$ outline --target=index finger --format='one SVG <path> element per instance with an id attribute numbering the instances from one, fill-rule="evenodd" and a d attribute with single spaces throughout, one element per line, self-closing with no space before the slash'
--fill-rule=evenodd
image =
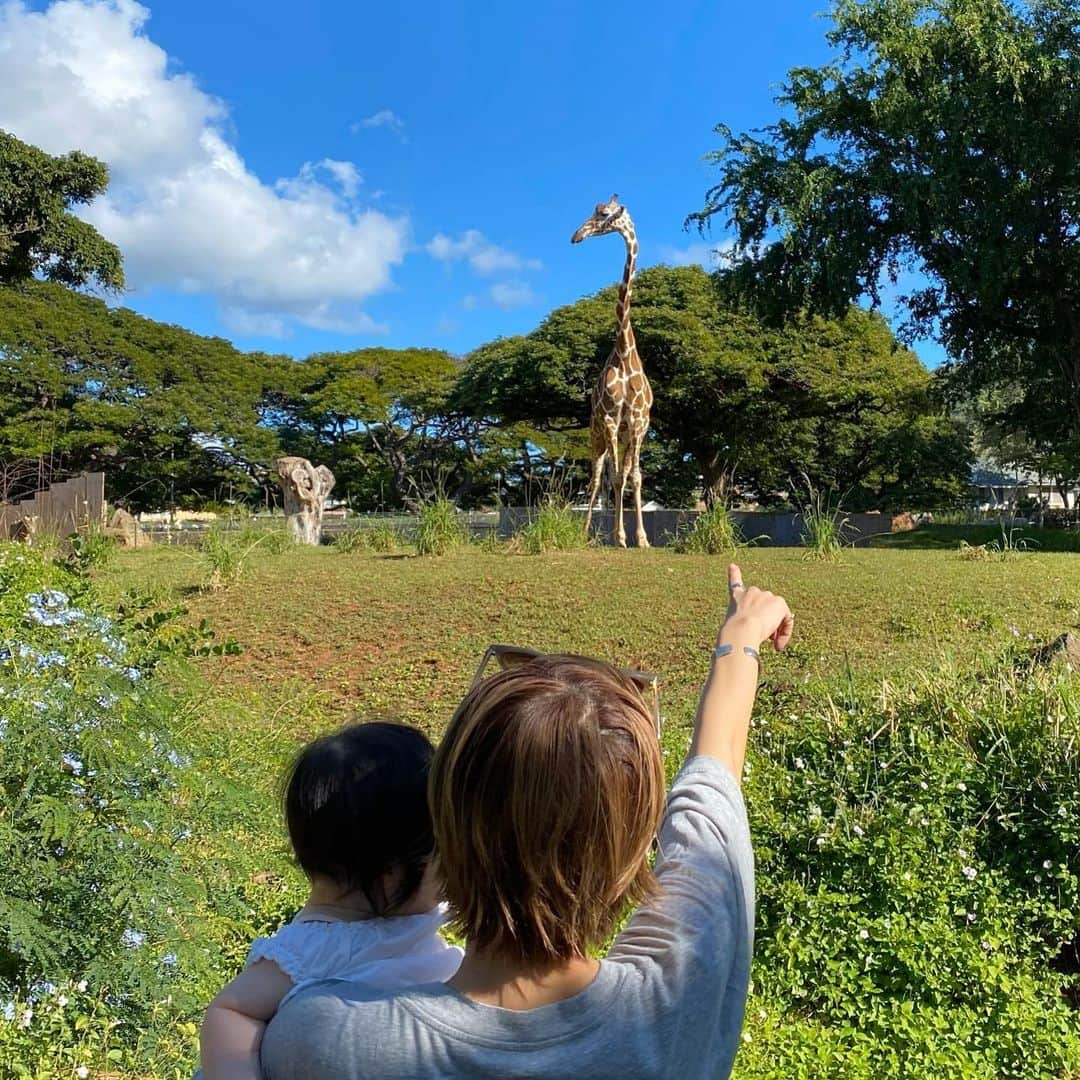
<path id="1" fill-rule="evenodd" d="M 742 573 L 738 565 L 733 562 L 728 566 L 728 577 L 729 591 L 738 588 L 744 587 L 742 577 Z"/>

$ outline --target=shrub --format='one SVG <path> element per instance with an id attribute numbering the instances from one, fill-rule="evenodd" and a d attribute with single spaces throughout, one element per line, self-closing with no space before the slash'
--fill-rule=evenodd
<path id="1" fill-rule="evenodd" d="M 191 723 L 202 702 L 186 690 L 184 656 L 237 652 L 234 643 L 215 644 L 208 627 L 182 624 L 183 608 L 152 611 L 128 597 L 123 615 L 105 610 L 89 582 L 38 552 L 20 545 L 0 545 L 0 864 L 0 1076 L 41 1077 L 96 1075 L 123 1070 L 131 1075 L 190 1076 L 197 1013 L 234 968 L 252 936 L 280 923 L 296 889 L 254 889 L 251 865 L 281 864 L 275 829 L 266 827 L 265 800 L 256 798 L 249 778 L 238 784 L 237 747 L 205 745 Z M 245 717 L 243 740 L 252 739 L 252 721 Z"/>
<path id="2" fill-rule="evenodd" d="M 191 835 L 180 782 L 191 756 L 165 720 L 169 700 L 147 685 L 147 677 L 163 654 L 154 626 L 119 620 L 102 612 L 86 583 L 32 550 L 0 545 L 0 789 L 5 793 L 0 835 L 0 994 L 29 1030 L 48 1010 L 52 985 L 74 980 L 87 982 L 100 997 L 104 987 L 112 1016 L 142 1017 L 153 1001 L 166 996 L 179 961 L 176 941 L 183 934 L 175 916 L 191 905 L 190 885 L 181 871 L 181 851 Z"/>
<path id="3" fill-rule="evenodd" d="M 415 539 L 418 553 L 422 555 L 443 555 L 468 543 L 469 535 L 467 528 L 459 519 L 456 508 L 452 502 L 445 498 L 439 498 L 422 506 L 419 515 Z"/>
<path id="4" fill-rule="evenodd" d="M 672 546 L 675 551 L 681 553 L 716 555 L 730 553 L 741 547 L 746 546 L 746 542 L 728 507 L 716 502 L 712 507 L 698 515 L 689 529 L 678 533 Z"/>
<path id="5" fill-rule="evenodd" d="M 928 673 L 911 689 L 885 688 L 840 702 L 792 697 L 760 716 L 748 760 L 746 788 L 757 857 L 758 897 L 754 990 L 738 1072 L 743 1079 L 834 1076 L 858 1080 L 1070 1076 L 1080 1067 L 1080 1034 L 1075 1007 L 1080 988 L 1080 754 L 1080 697 L 1070 675 L 1042 672 L 1020 679 L 1010 659 L 966 679 L 947 672 Z"/>
<path id="6" fill-rule="evenodd" d="M 584 533 L 582 518 L 565 503 L 550 498 L 540 506 L 525 525 L 515 536 L 516 547 L 528 554 L 539 554 L 550 551 L 572 550 L 582 548 L 588 543 Z"/>
<path id="7" fill-rule="evenodd" d="M 105 567 L 112 561 L 118 546 L 116 540 L 98 525 L 90 527 L 70 537 L 67 543 L 68 551 L 68 560 L 76 572 L 85 573 L 91 569 Z"/>

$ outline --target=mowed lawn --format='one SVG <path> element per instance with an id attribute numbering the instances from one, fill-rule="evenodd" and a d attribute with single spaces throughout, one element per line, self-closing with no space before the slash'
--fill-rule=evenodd
<path id="1" fill-rule="evenodd" d="M 494 641 L 591 654 L 660 674 L 664 715 L 675 731 L 689 724 L 717 625 L 726 605 L 726 558 L 651 551 L 595 549 L 530 557 L 470 548 L 442 557 L 339 552 L 329 547 L 255 556 L 241 582 L 220 591 L 204 589 L 208 574 L 194 549 L 160 547 L 122 553 L 100 577 L 106 590 L 117 595 L 129 590 L 189 606 L 191 620 L 207 618 L 221 639 L 233 638 L 244 648 L 240 656 L 201 660 L 206 675 L 223 693 L 243 698 L 263 722 L 305 738 L 313 729 L 350 718 L 396 717 L 417 722 L 437 736 L 463 692 L 486 645 Z M 796 616 L 796 639 L 785 655 L 764 655 L 765 695 L 800 685 L 809 693 L 840 692 L 853 681 L 906 683 L 943 664 L 968 667 L 1029 637 L 1042 643 L 1080 622 L 1080 555 L 1035 552 L 981 561 L 965 561 L 955 549 L 879 548 L 848 550 L 837 563 L 808 561 L 798 549 L 747 549 L 738 555 L 747 581 L 785 594 Z"/>

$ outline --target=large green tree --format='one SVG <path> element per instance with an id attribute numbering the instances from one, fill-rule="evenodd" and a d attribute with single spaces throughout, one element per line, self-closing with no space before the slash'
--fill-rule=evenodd
<path id="1" fill-rule="evenodd" d="M 183 329 L 149 320 L 125 309 L 110 309 L 101 301 L 46 282 L 28 282 L 16 287 L 0 288 L 0 460 L 12 475 L 30 485 L 87 468 L 106 471 L 108 496 L 141 510 L 201 500 L 270 495 L 267 470 L 279 446 L 275 419 L 295 364 L 286 358 L 241 353 L 223 339 L 201 337 Z M 12 470 L 20 462 L 33 467 Z"/>
<path id="2" fill-rule="evenodd" d="M 95 283 L 107 289 L 120 289 L 124 283 L 120 252 L 91 226 L 70 212 L 73 206 L 89 203 L 106 190 L 109 178 L 105 164 L 77 150 L 61 156 L 52 156 L 0 129 L 0 286 L 39 276 L 74 287 Z"/>
<path id="3" fill-rule="evenodd" d="M 883 282 L 916 281 L 901 301 L 907 312 L 906 333 L 940 335 L 968 393 L 1004 384 L 1054 389 L 1058 434 L 1070 438 L 1080 431 L 1080 4 L 1070 0 L 835 0 L 828 40 L 837 52 L 829 64 L 792 69 L 777 101 L 788 115 L 763 130 L 739 135 L 721 126 L 722 146 L 713 156 L 720 176 L 695 219 L 702 227 L 715 218 L 735 231 L 737 243 L 726 279 L 729 288 L 771 316 L 813 311 L 835 315 L 861 295 L 879 300 Z M 926 277 L 903 278 L 906 269 Z"/>
<path id="4" fill-rule="evenodd" d="M 962 487 L 970 456 L 964 431 L 945 415 L 933 378 L 912 353 L 899 345 L 880 316 L 850 308 L 839 318 L 807 317 L 777 328 L 727 304 L 714 279 L 698 267 L 643 270 L 636 283 L 633 316 L 637 343 L 655 392 L 651 434 L 642 458 L 650 493 L 671 504 L 684 504 L 699 489 L 709 498 L 728 495 L 729 488 L 769 501 L 808 478 L 816 485 L 846 493 L 850 505 L 926 505 L 952 500 Z M 587 462 L 588 391 L 613 345 L 615 289 L 611 288 L 555 311 L 528 337 L 498 340 L 471 353 L 458 381 L 454 400 L 459 410 L 516 426 L 520 439 L 555 470 L 568 459 Z M 523 476 L 525 460 L 509 446 L 503 450 L 507 466 Z"/>
<path id="5" fill-rule="evenodd" d="M 282 428 L 288 446 L 328 464 L 337 476 L 339 490 L 355 504 L 368 507 L 414 506 L 439 490 L 456 496 L 467 486 L 468 460 L 472 451 L 468 418 L 453 414 L 447 401 L 458 366 L 449 354 L 435 349 L 403 349 L 371 348 L 348 352 L 316 354 L 294 367 Z"/>

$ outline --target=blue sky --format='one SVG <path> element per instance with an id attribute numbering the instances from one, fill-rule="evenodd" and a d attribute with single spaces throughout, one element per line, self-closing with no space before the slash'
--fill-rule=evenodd
<path id="1" fill-rule="evenodd" d="M 0 0 L 0 65 L 10 76 L 0 88 L 0 126 L 55 152 L 77 145 L 110 161 L 115 179 L 107 199 L 86 212 L 125 252 L 131 288 L 124 302 L 148 315 L 233 339 L 239 346 L 298 354 L 371 345 L 434 345 L 459 353 L 496 336 L 529 331 L 550 309 L 608 284 L 621 271 L 622 245 L 614 236 L 571 247 L 568 239 L 596 202 L 618 192 L 637 222 L 642 264 L 708 260 L 701 238 L 682 229 L 686 214 L 699 207 L 711 177 L 702 157 L 716 145 L 715 123 L 748 129 L 776 119 L 773 94 L 789 68 L 827 58 L 821 2 L 696 3 L 402 4 L 204 0 L 66 0 L 30 4 Z M 932 364 L 941 353 L 930 345 L 918 351 Z"/>

